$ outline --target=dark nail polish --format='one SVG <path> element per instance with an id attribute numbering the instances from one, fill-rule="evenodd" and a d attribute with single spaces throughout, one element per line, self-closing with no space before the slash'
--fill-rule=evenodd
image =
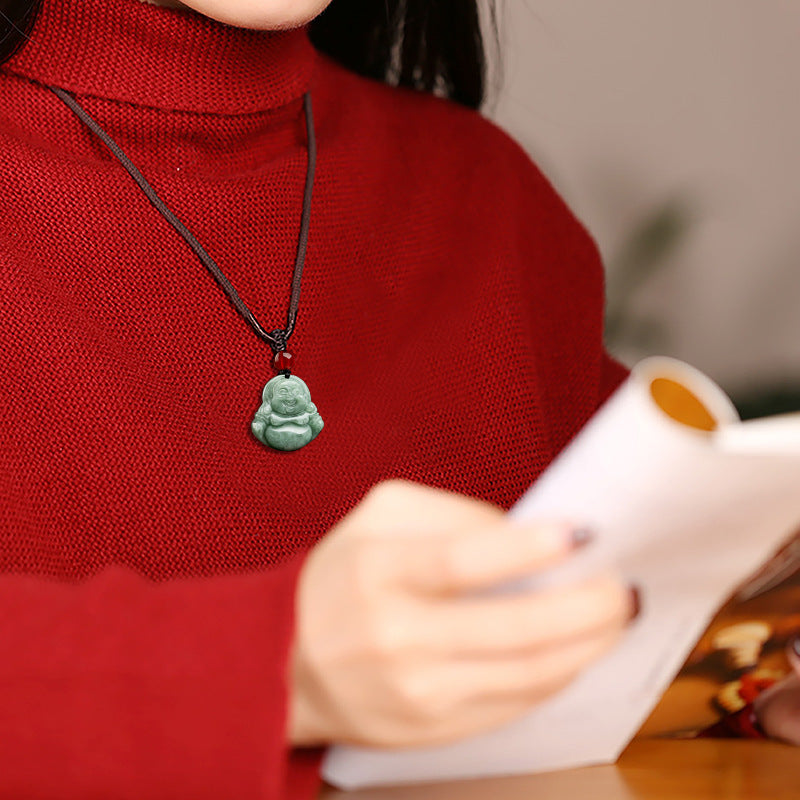
<path id="1" fill-rule="evenodd" d="M 587 528 L 578 528 L 572 531 L 570 539 L 572 549 L 576 550 L 584 548 L 592 542 L 594 538 L 593 532 Z"/>
<path id="2" fill-rule="evenodd" d="M 630 604 L 630 614 L 629 621 L 632 622 L 639 617 L 642 609 L 642 598 L 640 589 L 636 586 L 631 586 L 629 590 Z"/>

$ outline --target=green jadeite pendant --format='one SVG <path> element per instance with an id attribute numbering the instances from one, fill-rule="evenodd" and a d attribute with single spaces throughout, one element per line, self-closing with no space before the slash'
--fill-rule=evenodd
<path id="1" fill-rule="evenodd" d="M 310 397 L 310 392 L 305 382 L 293 375 L 285 375 L 281 374 L 268 381 L 263 390 L 262 402 L 251 424 L 253 435 L 264 444 L 281 451 L 293 451 L 302 448 L 315 438 L 323 428 L 324 423 Z"/>

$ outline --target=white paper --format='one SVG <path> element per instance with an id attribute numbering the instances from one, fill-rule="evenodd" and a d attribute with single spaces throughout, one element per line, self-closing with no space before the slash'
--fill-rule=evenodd
<path id="1" fill-rule="evenodd" d="M 800 417 L 777 418 L 770 423 L 741 423 L 727 397 L 704 375 L 673 359 L 651 358 L 636 366 L 632 375 L 510 512 L 517 519 L 568 519 L 584 521 L 597 533 L 594 545 L 567 566 L 531 580 L 525 588 L 576 579 L 600 567 L 615 565 L 627 579 L 643 587 L 644 613 L 618 649 L 591 668 L 561 694 L 536 707 L 529 715 L 502 729 L 444 747 L 397 751 L 333 747 L 324 761 L 324 778 L 341 788 L 546 771 L 615 761 L 659 700 L 714 614 L 735 588 L 771 556 L 800 524 Z M 670 378 L 691 389 L 720 424 L 716 432 L 708 433 L 677 423 L 660 409 L 650 393 L 651 382 L 658 377 Z"/>

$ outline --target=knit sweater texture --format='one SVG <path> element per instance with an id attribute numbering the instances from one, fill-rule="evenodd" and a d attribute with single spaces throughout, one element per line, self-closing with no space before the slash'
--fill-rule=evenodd
<path id="1" fill-rule="evenodd" d="M 46 0 L 31 42 L 0 70 L 0 419 L 0 644 L 0 798 L 301 799 L 317 791 L 316 753 L 292 753 L 285 741 L 288 654 L 291 646 L 294 588 L 304 553 L 381 479 L 405 477 L 509 507 L 580 428 L 624 374 L 602 347 L 603 275 L 594 244 L 523 150 L 483 116 L 443 99 L 359 77 L 314 50 L 304 28 L 280 33 L 239 30 L 196 15 L 129 0 Z M 248 430 L 270 370 L 271 351 L 241 319 L 186 244 L 152 207 L 113 156 L 44 84 L 68 88 L 124 149 L 164 200 L 204 244 L 267 330 L 284 324 L 298 234 L 307 157 L 302 95 L 311 91 L 316 121 L 318 161 L 299 320 L 289 348 L 326 424 L 318 438 L 298 452 L 282 453 L 262 446 Z"/>

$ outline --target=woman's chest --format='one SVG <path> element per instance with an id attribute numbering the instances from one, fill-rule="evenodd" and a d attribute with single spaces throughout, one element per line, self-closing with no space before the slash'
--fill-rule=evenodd
<path id="1" fill-rule="evenodd" d="M 289 342 L 295 373 L 307 383 L 325 427 L 310 444 L 294 452 L 279 452 L 256 440 L 249 427 L 271 375 L 269 347 L 257 339 L 189 249 L 131 187 L 106 176 L 94 187 L 67 180 L 44 196 L 29 196 L 14 206 L 20 224 L 0 230 L 0 286 L 4 303 L 2 412 L 8 433 L 1 450 L 0 499 L 6 568 L 79 576 L 110 563 L 124 563 L 157 577 L 258 569 L 310 546 L 378 480 L 403 476 L 508 504 L 551 457 L 523 329 L 487 336 L 503 317 L 503 299 L 514 287 L 484 282 L 486 254 L 423 218 L 394 218 L 388 206 L 372 209 L 360 199 L 344 210 L 323 185 L 317 197 L 295 332 Z M 262 185 L 235 194 L 226 208 L 223 195 L 207 197 L 210 217 L 193 201 L 184 215 L 266 329 L 283 327 L 290 291 L 300 192 L 288 176 L 270 197 Z"/>

